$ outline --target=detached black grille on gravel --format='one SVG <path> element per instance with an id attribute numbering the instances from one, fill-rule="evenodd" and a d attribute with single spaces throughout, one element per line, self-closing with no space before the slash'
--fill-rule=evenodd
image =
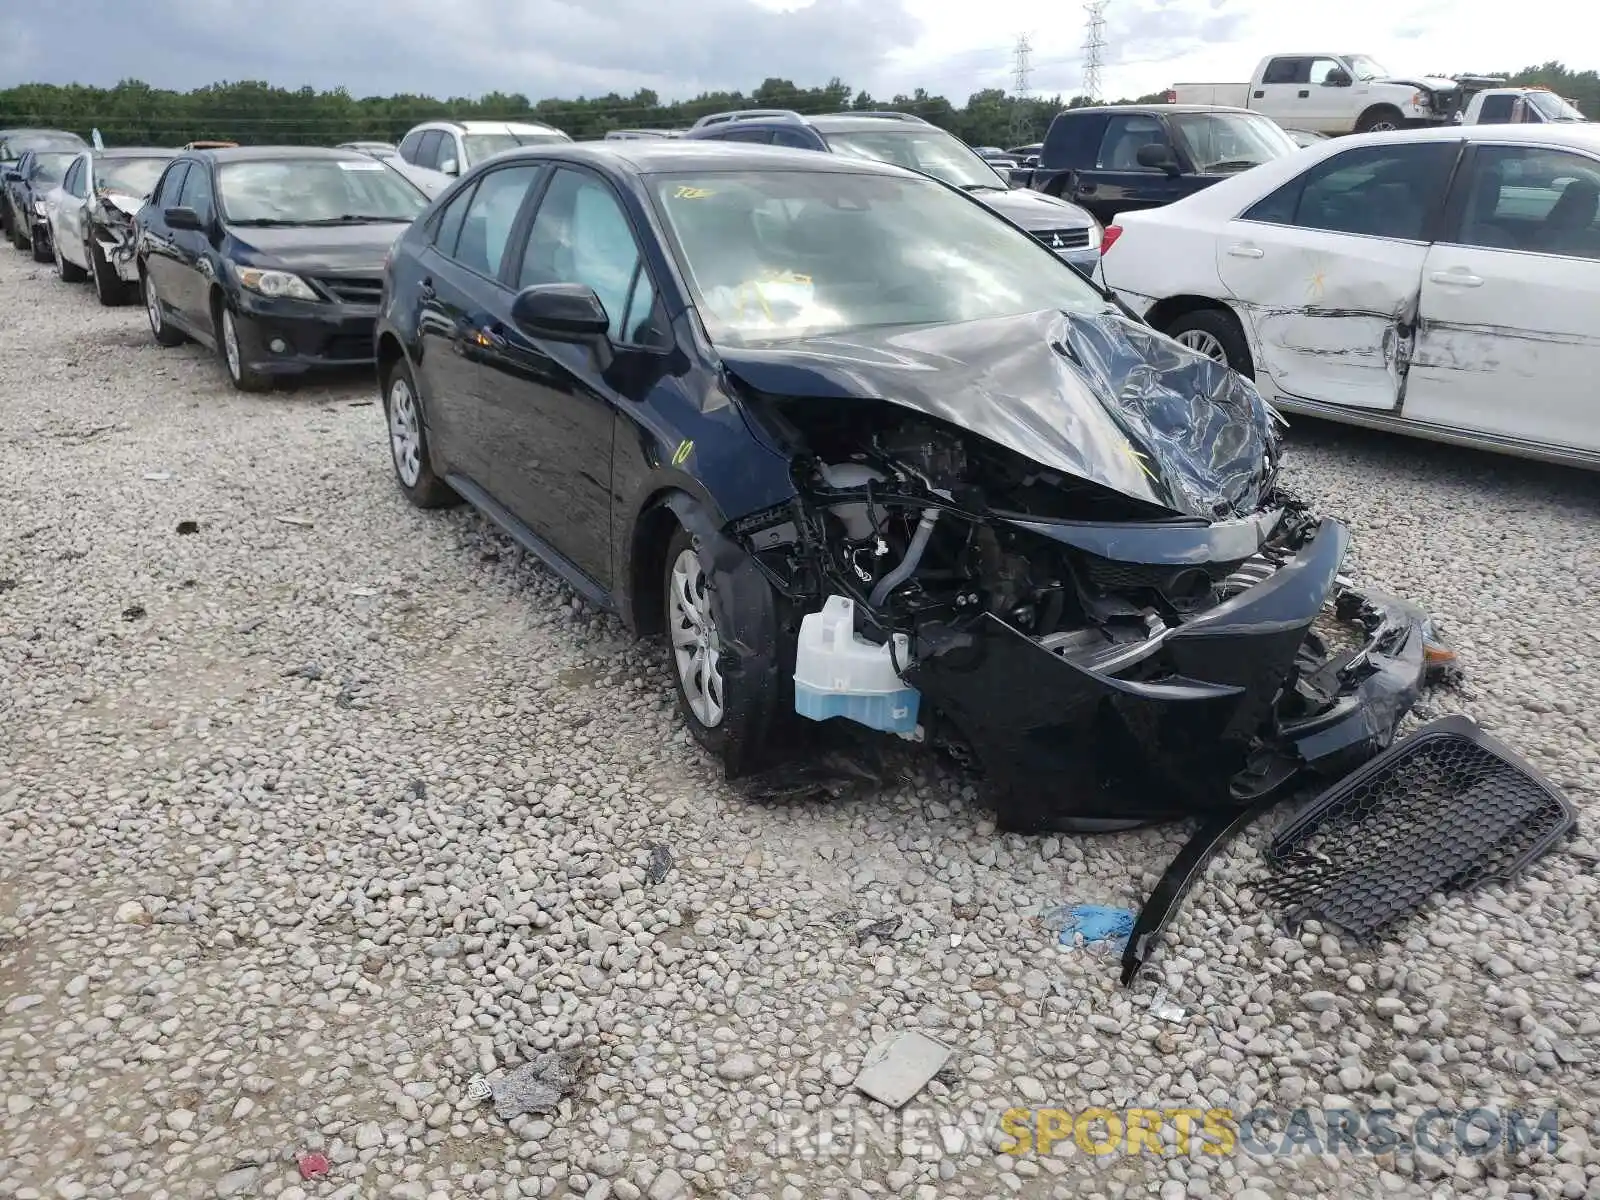
<path id="1" fill-rule="evenodd" d="M 1420 908 L 1434 891 L 1466 891 L 1486 883 L 1508 881 L 1574 828 L 1575 812 L 1562 794 L 1522 759 L 1465 717 L 1453 716 L 1430 723 L 1333 786 L 1274 839 L 1267 856 L 1273 870 L 1262 889 L 1295 926 L 1309 917 L 1326 921 L 1359 938 L 1373 937 Z"/>

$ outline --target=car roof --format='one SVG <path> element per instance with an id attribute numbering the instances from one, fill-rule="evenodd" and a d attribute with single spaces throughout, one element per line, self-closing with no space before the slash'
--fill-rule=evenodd
<path id="1" fill-rule="evenodd" d="M 907 178 L 924 178 L 917 173 L 877 161 L 837 155 L 820 154 L 813 150 L 698 139 L 642 139 L 606 142 L 601 141 L 544 145 L 503 152 L 492 159 L 496 166 L 521 159 L 561 159 L 639 175 L 684 171 L 728 171 L 753 170 L 890 175 Z"/>
<path id="2" fill-rule="evenodd" d="M 480 133 L 529 133 L 562 132 L 553 126 L 535 122 L 476 120 L 458 120 L 442 118 L 421 123 L 415 128 L 451 128 L 467 134 Z"/>
<path id="3" fill-rule="evenodd" d="M 1062 110 L 1057 116 L 1074 115 L 1083 113 L 1136 114 L 1177 113 L 1212 113 L 1216 112 L 1246 114 L 1266 119 L 1263 114 L 1243 107 L 1219 105 L 1151 103 L 1146 104 L 1098 105 Z"/>
<path id="4" fill-rule="evenodd" d="M 132 158 L 176 157 L 181 151 L 168 147 L 120 147 L 85 150 L 97 160 L 108 160 Z"/>
<path id="5" fill-rule="evenodd" d="M 214 161 L 220 164 L 243 161 L 261 161 L 302 159 L 334 161 L 351 159 L 352 155 L 361 152 L 322 147 L 279 145 L 275 146 L 243 146 L 196 150 L 183 152 L 191 156 Z"/>
<path id="6" fill-rule="evenodd" d="M 1234 175 L 1166 206 L 1119 215 L 1131 217 L 1130 225 L 1185 220 L 1185 213 L 1213 218 L 1231 211 L 1235 213 L 1324 160 L 1353 149 L 1391 144 L 1464 143 L 1526 144 L 1554 148 L 1568 147 L 1600 155 L 1600 125 L 1537 124 L 1521 125 L 1443 126 L 1330 138 Z"/>

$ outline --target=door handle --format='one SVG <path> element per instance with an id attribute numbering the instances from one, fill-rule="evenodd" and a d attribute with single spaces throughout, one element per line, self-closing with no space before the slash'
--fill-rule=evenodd
<path id="1" fill-rule="evenodd" d="M 1091 194 L 1097 191 L 1097 185 L 1093 183 L 1081 183 L 1077 190 L 1079 194 Z"/>
<path id="2" fill-rule="evenodd" d="M 504 327 L 497 323 L 493 323 L 482 328 L 478 334 L 479 344 L 502 350 L 507 347 L 508 343 L 504 333 Z"/>
<path id="3" fill-rule="evenodd" d="M 431 277 L 427 277 L 422 280 L 418 290 L 421 297 L 426 300 L 430 300 L 434 298 L 436 294 L 435 288 Z"/>
<path id="4" fill-rule="evenodd" d="M 1432 281 L 1445 286 L 1455 286 L 1473 288 L 1481 286 L 1485 280 L 1463 269 L 1455 269 L 1446 271 L 1435 271 L 1430 276 Z"/>
<path id="5" fill-rule="evenodd" d="M 1309 90 L 1300 90 L 1298 93 L 1298 98 L 1309 98 Z"/>
<path id="6" fill-rule="evenodd" d="M 1253 259 L 1261 259 L 1264 255 L 1264 251 L 1258 247 L 1247 244 L 1236 244 L 1228 247 L 1227 253 L 1232 256 Z"/>

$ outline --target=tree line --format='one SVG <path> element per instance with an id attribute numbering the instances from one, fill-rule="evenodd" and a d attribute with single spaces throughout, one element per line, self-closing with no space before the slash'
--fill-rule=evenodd
<path id="1" fill-rule="evenodd" d="M 913 113 L 976 145 L 1014 146 L 1040 139 L 1056 111 L 1094 103 L 1083 96 L 1018 98 L 998 89 L 977 90 L 961 105 L 921 89 L 882 100 L 833 78 L 825 86 L 803 88 L 786 79 L 769 78 L 752 92 L 709 92 L 689 100 L 665 102 L 652 90 L 585 98 L 532 100 L 520 93 L 491 92 L 476 98 L 440 98 L 411 94 L 356 98 L 346 90 L 287 89 L 256 81 L 222 82 L 185 92 L 161 89 L 131 78 L 111 88 L 25 84 L 0 91 L 0 128 L 27 126 L 70 129 L 86 136 L 97 127 L 108 145 L 177 145 L 197 139 L 233 140 L 244 144 L 329 144 L 353 140 L 396 140 L 414 124 L 436 118 L 528 120 L 554 125 L 579 141 L 624 128 L 685 128 L 705 114 L 734 108 L 787 108 L 806 114 L 847 111 L 892 110 Z M 1546 86 L 1574 102 L 1591 118 L 1600 116 L 1600 74 L 1593 70 L 1579 72 L 1551 62 L 1508 74 L 1513 84 Z M 1154 102 L 1161 94 L 1150 94 L 1118 102 Z"/>

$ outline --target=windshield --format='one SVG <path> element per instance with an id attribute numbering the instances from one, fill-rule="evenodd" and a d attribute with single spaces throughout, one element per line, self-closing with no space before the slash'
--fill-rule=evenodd
<path id="1" fill-rule="evenodd" d="M 906 128 L 875 129 L 822 134 L 833 152 L 860 158 L 892 163 L 931 175 L 951 185 L 968 189 L 1008 189 L 1008 185 L 980 156 L 954 136 L 934 127 L 917 125 Z"/>
<path id="2" fill-rule="evenodd" d="M 410 222 L 427 204 L 426 196 L 404 177 L 374 159 L 280 159 L 223 163 L 218 173 L 222 213 L 227 223 L 263 223 L 292 225 L 373 222 Z"/>
<path id="3" fill-rule="evenodd" d="M 1355 79 L 1365 81 L 1388 77 L 1389 71 L 1371 57 L 1357 54 L 1344 56 L 1352 71 Z"/>
<path id="4" fill-rule="evenodd" d="M 523 146 L 546 144 L 566 141 L 565 136 L 558 133 L 498 133 L 494 134 L 466 134 L 464 138 L 467 166 L 472 166 L 494 155 Z"/>
<path id="5" fill-rule="evenodd" d="M 1526 97 L 1530 105 L 1549 121 L 1585 121 L 1584 117 L 1580 110 L 1563 99 L 1550 92 L 1530 92 Z"/>
<path id="6" fill-rule="evenodd" d="M 96 184 L 100 190 L 140 198 L 149 196 L 170 159 L 162 157 L 101 159 L 95 165 Z"/>
<path id="7" fill-rule="evenodd" d="M 41 150 L 83 148 L 84 142 L 72 134 L 20 134 L 4 140 L 4 157 L 15 160 L 28 150 Z"/>
<path id="8" fill-rule="evenodd" d="M 712 341 L 739 344 L 891 326 L 954 323 L 1048 310 L 1102 313 L 1109 303 L 1068 264 L 985 209 L 931 180 L 813 171 L 750 172 L 655 176 L 650 183 L 654 203 L 673 236 L 679 261 Z"/>
<path id="9" fill-rule="evenodd" d="M 1296 143 L 1279 125 L 1267 118 L 1237 113 L 1172 113 L 1169 119 L 1177 128 L 1188 149 L 1197 171 L 1201 173 L 1242 170 L 1282 157 L 1298 149 Z"/>
<path id="10" fill-rule="evenodd" d="M 76 152 L 36 154 L 31 175 L 32 181 L 54 185 L 60 183 L 66 171 L 77 156 Z"/>

